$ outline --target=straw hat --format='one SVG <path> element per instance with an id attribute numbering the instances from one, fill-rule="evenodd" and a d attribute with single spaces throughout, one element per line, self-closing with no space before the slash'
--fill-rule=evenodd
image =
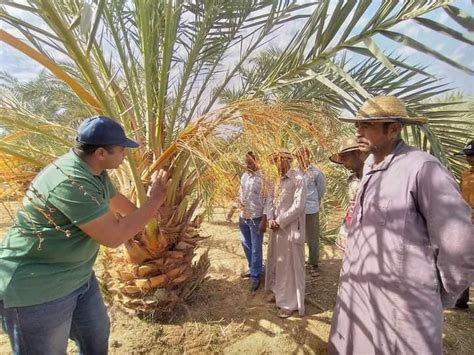
<path id="1" fill-rule="evenodd" d="M 399 122 L 403 124 L 407 124 L 422 125 L 428 122 L 427 118 L 423 117 L 409 117 L 404 102 L 394 96 L 377 96 L 369 99 L 365 102 L 357 113 L 355 117 L 349 118 L 345 118 L 341 117 L 340 120 L 347 122 Z"/>
<path id="2" fill-rule="evenodd" d="M 350 137 L 346 138 L 340 142 L 339 151 L 336 153 L 332 154 L 329 158 L 329 160 L 333 162 L 338 164 L 342 164 L 342 162 L 339 155 L 347 152 L 360 150 L 357 141 L 354 137 Z"/>
<path id="3" fill-rule="evenodd" d="M 286 150 L 281 150 L 270 154 L 269 158 L 273 161 L 275 161 L 277 158 L 284 159 L 291 161 L 293 161 L 294 157 L 294 155 L 288 151 Z"/>

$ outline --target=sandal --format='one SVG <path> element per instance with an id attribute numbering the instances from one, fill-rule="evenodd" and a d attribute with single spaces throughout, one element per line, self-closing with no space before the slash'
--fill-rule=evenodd
<path id="1" fill-rule="evenodd" d="M 313 277 L 319 277 L 320 275 L 320 271 L 319 267 L 316 267 L 312 265 L 308 265 L 308 270 L 309 274 Z"/>
<path id="2" fill-rule="evenodd" d="M 279 309 L 278 313 L 277 314 L 278 317 L 284 319 L 291 317 L 292 315 L 295 311 L 293 310 L 294 311 L 283 309 Z"/>
<path id="3" fill-rule="evenodd" d="M 269 303 L 274 303 L 276 302 L 275 295 L 272 293 L 270 293 L 265 299 L 266 302 Z"/>
<path id="4" fill-rule="evenodd" d="M 247 272 L 242 272 L 240 276 L 242 278 L 250 278 L 251 274 L 250 276 L 250 271 L 245 271 Z"/>

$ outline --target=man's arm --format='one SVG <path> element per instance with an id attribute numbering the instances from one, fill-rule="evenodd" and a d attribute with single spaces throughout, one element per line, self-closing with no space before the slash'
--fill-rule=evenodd
<path id="1" fill-rule="evenodd" d="M 437 162 L 425 162 L 417 175 L 417 190 L 418 202 L 421 212 L 425 218 L 430 241 L 437 253 L 436 265 L 441 279 L 443 303 L 447 306 L 451 306 L 459 294 L 474 281 L 474 243 L 473 226 L 471 222 L 471 210 L 460 194 L 456 183 L 450 173 Z"/>
<path id="2" fill-rule="evenodd" d="M 270 180 L 264 179 L 263 180 L 263 213 L 268 219 L 272 219 L 273 217 L 273 209 L 274 189 L 274 184 Z"/>
<path id="3" fill-rule="evenodd" d="M 116 193 L 114 197 L 110 200 L 110 204 L 109 204 L 111 209 L 116 212 L 123 216 L 126 216 L 132 213 L 137 209 L 136 205 L 131 202 L 130 200 L 120 193 Z"/>
<path id="4" fill-rule="evenodd" d="M 167 175 L 164 171 L 160 171 L 153 183 L 150 189 L 148 200 L 140 208 L 136 208 L 133 212 L 120 219 L 116 219 L 113 213 L 109 211 L 103 215 L 89 222 L 79 225 L 79 228 L 92 238 L 101 244 L 108 247 L 117 247 L 133 237 L 141 231 L 149 220 L 153 217 L 164 202 L 166 195 Z M 123 206 L 118 207 L 123 209 Z"/>
<path id="5" fill-rule="evenodd" d="M 228 211 L 226 215 L 226 221 L 228 222 L 232 222 L 232 218 L 234 214 L 235 210 L 236 212 L 237 206 L 235 202 L 234 202 Z"/>
<path id="6" fill-rule="evenodd" d="M 143 206 L 123 218 L 117 219 L 111 211 L 108 212 L 100 217 L 82 225 L 79 225 L 79 228 L 96 241 L 105 246 L 113 248 L 117 247 L 133 237 L 141 231 L 152 216 L 155 215 L 162 203 L 156 199 L 149 199 Z"/>
<path id="7" fill-rule="evenodd" d="M 319 168 L 317 173 L 316 180 L 316 184 L 318 192 L 319 202 L 321 202 L 325 194 L 326 190 L 326 181 L 325 177 L 323 173 Z"/>
<path id="8" fill-rule="evenodd" d="M 226 221 L 231 223 L 233 215 L 237 208 L 241 207 L 242 203 L 241 204 L 242 196 L 242 187 L 244 176 L 243 174 L 240 180 L 240 184 L 238 193 L 232 205 L 226 215 Z"/>
<path id="9" fill-rule="evenodd" d="M 273 202 L 274 188 L 272 183 L 265 178 L 262 178 L 262 193 L 263 213 L 262 220 L 259 226 L 259 230 L 261 233 L 265 233 L 267 228 L 267 221 L 273 218 Z"/>

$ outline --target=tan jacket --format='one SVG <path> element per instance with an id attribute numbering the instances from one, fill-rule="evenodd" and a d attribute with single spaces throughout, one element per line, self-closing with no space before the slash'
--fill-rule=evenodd
<path id="1" fill-rule="evenodd" d="M 471 220 L 474 224 L 474 167 L 472 167 L 468 170 L 467 170 L 462 174 L 461 179 L 461 185 L 460 183 L 461 191 L 462 195 L 466 202 L 470 205 L 471 209 Z"/>

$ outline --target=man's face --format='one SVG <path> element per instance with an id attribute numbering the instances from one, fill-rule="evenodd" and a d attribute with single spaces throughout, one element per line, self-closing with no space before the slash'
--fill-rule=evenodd
<path id="1" fill-rule="evenodd" d="M 250 155 L 246 155 L 245 157 L 245 161 L 246 169 L 251 172 L 255 172 L 257 169 L 257 164 L 255 159 L 251 156 Z"/>
<path id="2" fill-rule="evenodd" d="M 400 130 L 392 128 L 397 123 L 390 123 L 384 128 L 385 123 L 377 122 L 358 122 L 355 124 L 356 128 L 356 135 L 359 146 L 360 152 L 372 153 L 376 153 L 387 148 L 395 138 L 398 134 Z"/>
<path id="3" fill-rule="evenodd" d="M 284 158 L 280 157 L 276 157 L 278 158 L 275 158 L 275 163 L 279 172 L 280 176 L 284 176 L 288 171 L 291 167 L 291 163 L 289 159 Z"/>
<path id="4" fill-rule="evenodd" d="M 297 152 L 299 153 L 296 154 L 298 161 L 299 165 L 305 168 L 309 165 L 310 159 L 310 155 L 308 150 L 304 149 L 301 150 Z"/>
<path id="5" fill-rule="evenodd" d="M 103 148 L 98 148 L 102 151 L 97 152 L 101 159 L 104 169 L 115 169 L 119 167 L 122 163 L 125 158 L 126 154 L 126 148 L 121 146 L 113 146 L 109 151 Z"/>
<path id="6" fill-rule="evenodd" d="M 470 166 L 474 166 L 474 155 L 466 155 L 466 160 Z"/>
<path id="7" fill-rule="evenodd" d="M 343 166 L 347 169 L 353 172 L 356 172 L 362 169 L 365 160 L 366 154 L 358 150 L 353 150 L 355 151 L 351 151 L 339 154 L 339 157 Z"/>

